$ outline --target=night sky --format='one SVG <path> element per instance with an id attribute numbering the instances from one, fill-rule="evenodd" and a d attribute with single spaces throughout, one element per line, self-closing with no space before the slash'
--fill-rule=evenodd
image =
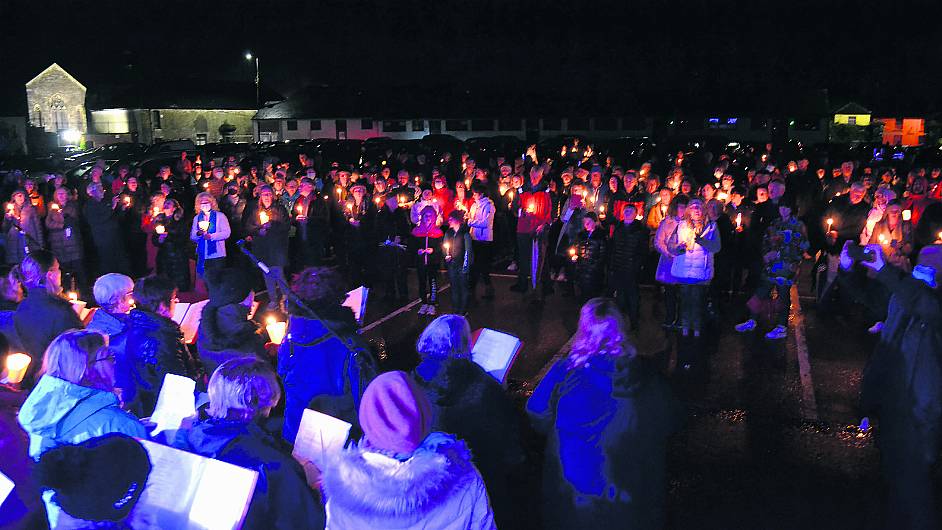
<path id="1" fill-rule="evenodd" d="M 228 1 L 202 0 L 154 2 L 125 0 L 84 2 L 0 1 L 0 94 L 22 84 L 55 60 L 91 88 L 161 75 L 188 78 L 253 80 L 255 68 L 242 57 L 248 48 L 261 57 L 263 83 L 286 95 L 308 84 L 385 86 L 431 84 L 557 87 L 579 90 L 596 85 L 606 91 L 624 88 L 647 93 L 668 93 L 691 98 L 742 93 L 775 95 L 801 89 L 829 88 L 833 100 L 856 99 L 866 105 L 937 109 L 942 66 L 942 32 L 929 14 L 935 2 L 886 2 L 880 7 L 866 7 L 866 3 L 805 1 L 775 3 L 706 1 L 524 3 L 510 0 L 450 2 L 401 0 L 384 2 L 331 1 Z"/>

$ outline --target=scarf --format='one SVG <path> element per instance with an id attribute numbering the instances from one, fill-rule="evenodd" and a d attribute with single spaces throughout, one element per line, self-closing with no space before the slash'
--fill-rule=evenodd
<path id="1" fill-rule="evenodd" d="M 199 275 L 203 275 L 205 268 L 205 262 L 207 253 L 211 253 L 215 254 L 217 250 L 218 241 L 210 240 L 201 237 L 198 241 L 197 246 L 197 265 L 196 270 Z M 211 210 L 208 215 L 209 226 L 205 233 L 214 233 L 216 230 L 216 210 Z M 197 222 L 206 220 L 207 214 L 201 211 L 197 217 Z"/>

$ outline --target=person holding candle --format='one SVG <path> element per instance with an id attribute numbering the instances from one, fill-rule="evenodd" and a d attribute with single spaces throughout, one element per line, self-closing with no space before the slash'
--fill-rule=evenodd
<path id="1" fill-rule="evenodd" d="M 769 340 L 778 340 L 786 337 L 791 298 L 791 288 L 797 276 L 804 255 L 810 247 L 805 226 L 794 216 L 795 203 L 792 197 L 783 197 L 778 204 L 780 217 L 769 226 L 763 238 L 762 253 L 764 267 L 762 279 L 759 287 L 747 304 L 752 316 L 748 320 L 735 326 L 736 332 L 744 332 L 754 330 L 762 304 L 770 302 L 773 289 L 778 293 L 778 307 L 773 322 L 776 326 L 764 336 Z"/>
<path id="2" fill-rule="evenodd" d="M 378 372 L 376 361 L 366 341 L 357 331 L 358 327 L 352 310 L 341 305 L 346 297 L 341 276 L 334 268 L 310 267 L 293 276 L 290 289 L 309 307 L 316 309 L 316 318 L 294 304 L 288 304 L 289 317 L 286 337 L 278 351 L 278 372 L 284 384 L 285 402 L 283 437 L 290 443 L 294 442 L 304 409 L 311 408 L 331 415 L 354 425 L 354 433 L 359 431 L 357 413 L 363 391 Z"/>
<path id="3" fill-rule="evenodd" d="M 58 261 L 52 253 L 43 249 L 38 249 L 26 256 L 20 266 L 20 271 L 26 291 L 26 299 L 21 302 L 13 315 L 13 327 L 26 353 L 33 359 L 23 383 L 23 388 L 28 388 L 32 383 L 33 376 L 40 366 L 43 353 L 55 337 L 66 330 L 83 326 L 70 302 L 62 296 L 61 275 Z"/>
<path id="4" fill-rule="evenodd" d="M 351 186 L 351 198 L 347 205 L 345 213 L 347 220 L 343 234 L 347 245 L 349 266 L 347 270 L 350 279 L 351 285 L 357 286 L 364 285 L 370 288 L 373 265 L 372 258 L 376 243 L 373 238 L 373 230 L 376 212 L 375 204 L 367 198 L 365 184 L 358 182 Z"/>
<path id="5" fill-rule="evenodd" d="M 543 267 L 545 260 L 547 230 L 551 222 L 551 199 L 544 180 L 545 175 L 548 170 L 547 166 L 536 166 L 531 169 L 528 185 L 519 197 L 520 207 L 516 230 L 517 255 L 517 283 L 510 287 L 512 291 L 524 293 L 529 289 L 529 282 L 535 287 L 543 280 Z M 537 293 L 539 300 L 545 295 L 544 290 L 549 290 L 548 281 Z"/>
<path id="6" fill-rule="evenodd" d="M 198 213 L 194 216 L 190 232 L 190 240 L 196 242 L 196 273 L 203 278 L 207 270 L 220 269 L 225 267 L 227 251 L 225 243 L 231 235 L 230 225 L 227 218 L 219 209 L 215 197 L 208 192 L 202 192 L 196 195 L 195 206 Z"/>
<path id="7" fill-rule="evenodd" d="M 116 386 L 122 389 L 122 399 L 127 409 L 139 417 L 152 416 L 165 375 L 170 373 L 194 379 L 198 389 L 205 389 L 205 371 L 198 356 L 191 353 L 184 344 L 182 331 L 177 323 L 171 319 L 176 304 L 178 291 L 172 280 L 162 276 L 149 276 L 136 281 L 132 295 L 135 306 L 129 313 L 124 353 L 116 357 Z"/>
<path id="8" fill-rule="evenodd" d="M 494 289 L 490 279 L 491 264 L 494 247 L 494 225 L 496 210 L 494 203 L 487 195 L 487 186 L 482 182 L 475 182 L 472 186 L 472 194 L 474 201 L 468 212 L 467 222 L 472 240 L 474 258 L 471 271 L 469 288 L 472 295 L 479 280 L 483 282 L 486 290 L 482 298 L 489 299 L 494 298 Z"/>
<path id="9" fill-rule="evenodd" d="M 461 315 L 466 314 L 470 289 L 469 280 L 471 268 L 475 259 L 473 252 L 472 239 L 462 211 L 453 210 L 448 218 L 448 229 L 443 238 L 443 249 L 445 264 L 451 287 L 452 312 Z"/>
<path id="10" fill-rule="evenodd" d="M 284 277 L 284 269 L 288 264 L 288 257 L 290 222 L 288 213 L 283 206 L 275 201 L 273 188 L 264 184 L 259 189 L 257 208 L 254 215 L 246 218 L 245 225 L 246 240 L 251 241 L 253 253 L 268 266 L 271 272 L 264 275 L 264 280 L 270 301 L 267 308 L 274 310 L 281 306 L 283 295 L 276 279 Z"/>
<path id="11" fill-rule="evenodd" d="M 854 182 L 850 185 L 849 193 L 838 196 L 832 200 L 822 216 L 826 230 L 826 274 L 823 280 L 818 282 L 818 300 L 827 310 L 832 298 L 838 271 L 838 260 L 841 249 L 845 241 L 857 241 L 865 227 L 867 216 L 871 207 L 864 201 L 866 190 L 861 182 Z M 831 223 L 826 222 L 831 219 Z"/>
<path id="12" fill-rule="evenodd" d="M 69 191 L 65 188 L 58 188 L 53 194 L 53 198 L 49 206 L 49 211 L 44 222 L 48 232 L 50 248 L 57 257 L 63 272 L 68 275 L 71 281 L 67 285 L 74 285 L 74 289 L 83 290 L 87 288 L 87 278 L 85 274 L 83 241 L 81 231 L 81 221 L 79 215 L 79 208 L 75 201 L 69 200 Z"/>
<path id="13" fill-rule="evenodd" d="M 148 273 L 147 252 L 147 243 L 148 235 L 143 229 L 143 219 L 149 215 L 149 198 L 141 179 L 135 176 L 127 176 L 121 193 L 130 200 L 130 207 L 125 210 L 123 227 L 128 251 L 130 271 L 134 277 L 140 277 Z"/>
<path id="14" fill-rule="evenodd" d="M 902 207 L 899 201 L 892 200 L 886 204 L 883 218 L 874 225 L 868 243 L 876 243 L 882 246 L 885 261 L 893 265 L 902 271 L 908 273 L 913 269 L 910 259 L 914 249 L 914 235 L 911 222 L 902 220 Z M 883 328 L 890 297 L 890 291 L 879 282 L 872 281 L 866 283 L 862 289 L 867 300 L 866 306 L 868 314 L 876 323 L 867 330 L 872 334 L 879 334 Z M 868 277 L 875 278 L 876 274 L 868 271 Z"/>
<path id="15" fill-rule="evenodd" d="M 123 214 L 118 208 L 117 196 L 111 200 L 106 199 L 102 185 L 98 182 L 92 182 L 87 186 L 88 200 L 84 203 L 83 216 L 87 223 L 94 247 L 96 260 L 95 275 L 99 276 L 109 272 L 129 273 L 129 264 L 126 252 L 125 240 L 121 226 Z"/>
<path id="16" fill-rule="evenodd" d="M 636 218 L 638 210 L 635 203 L 625 203 L 622 214 L 622 221 L 614 226 L 611 241 L 611 260 L 609 289 L 615 292 L 617 302 L 621 310 L 627 313 L 628 319 L 626 325 L 629 330 L 637 330 L 639 326 L 639 310 L 640 294 L 638 285 L 642 266 L 647 258 L 650 234 L 646 226 Z"/>
<path id="17" fill-rule="evenodd" d="M 316 191 L 316 181 L 306 177 L 301 179 L 299 186 L 299 195 L 293 211 L 294 219 L 297 229 L 294 239 L 295 247 L 293 263 L 295 270 L 300 270 L 309 266 L 316 266 L 321 264 L 326 246 L 330 236 L 330 208 L 328 202 L 321 197 Z"/>
<path id="18" fill-rule="evenodd" d="M 157 217 L 155 231 L 152 237 L 153 244 L 157 247 L 156 266 L 156 273 L 171 279 L 180 291 L 189 291 L 191 287 L 191 279 L 189 263 L 189 241 L 187 228 L 184 219 L 184 211 L 180 204 L 174 199 L 164 200 L 162 213 Z"/>
<path id="19" fill-rule="evenodd" d="M 406 244 L 409 240 L 411 227 L 410 219 L 410 212 L 405 208 L 399 206 L 396 195 L 388 195 L 377 211 L 374 236 L 378 243 L 379 257 L 378 278 L 384 286 L 384 298 L 387 302 L 405 304 L 408 300 L 408 267 L 411 262 L 411 254 L 407 251 Z"/>
<path id="20" fill-rule="evenodd" d="M 419 314 L 427 314 L 434 315 L 436 311 L 438 284 L 438 274 L 442 257 L 442 240 L 444 235 L 439 227 L 437 210 L 430 205 L 422 211 L 420 222 L 411 232 L 411 242 L 409 246 L 416 257 L 416 266 L 420 297 L 423 303 L 419 310 Z"/>
<path id="21" fill-rule="evenodd" d="M 575 245 L 576 249 L 575 274 L 573 279 L 580 296 L 584 300 L 594 298 L 602 293 L 605 277 L 605 268 L 607 257 L 607 235 L 602 227 L 596 214 L 589 212 L 582 217 L 583 229 L 578 238 Z"/>
<path id="22" fill-rule="evenodd" d="M 5 238 L 5 249 L 6 263 L 11 266 L 19 264 L 28 253 L 44 247 L 44 241 L 41 220 L 36 208 L 32 206 L 25 191 L 20 189 L 13 192 L 10 202 L 7 203 L 5 215 L 3 219 L 2 227 Z"/>

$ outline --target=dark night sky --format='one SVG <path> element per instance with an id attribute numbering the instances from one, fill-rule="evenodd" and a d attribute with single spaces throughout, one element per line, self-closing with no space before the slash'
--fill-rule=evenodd
<path id="1" fill-rule="evenodd" d="M 692 97 L 735 94 L 777 94 L 800 89 L 829 88 L 833 99 L 854 98 L 868 105 L 938 108 L 940 69 L 942 65 L 942 34 L 929 9 L 938 2 L 885 2 L 883 7 L 867 7 L 861 2 L 796 1 L 775 3 L 695 0 L 682 1 L 526 3 L 509 0 L 449 2 L 403 0 L 383 2 L 329 1 L 96 1 L 92 2 L 0 0 L 0 94 L 6 94 L 56 60 L 91 88 L 131 78 L 144 79 L 156 75 L 251 80 L 255 71 L 242 57 L 247 48 L 261 56 L 263 82 L 286 95 L 307 84 L 359 85 L 418 84 L 529 86 L 580 89 L 594 85 Z"/>

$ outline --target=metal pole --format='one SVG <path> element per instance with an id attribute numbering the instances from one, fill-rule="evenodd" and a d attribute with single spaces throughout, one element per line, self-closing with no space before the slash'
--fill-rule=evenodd
<path id="1" fill-rule="evenodd" d="M 258 56 L 255 57 L 256 71 L 255 81 L 256 87 L 256 96 L 257 108 L 260 108 L 260 79 L 259 60 Z"/>

